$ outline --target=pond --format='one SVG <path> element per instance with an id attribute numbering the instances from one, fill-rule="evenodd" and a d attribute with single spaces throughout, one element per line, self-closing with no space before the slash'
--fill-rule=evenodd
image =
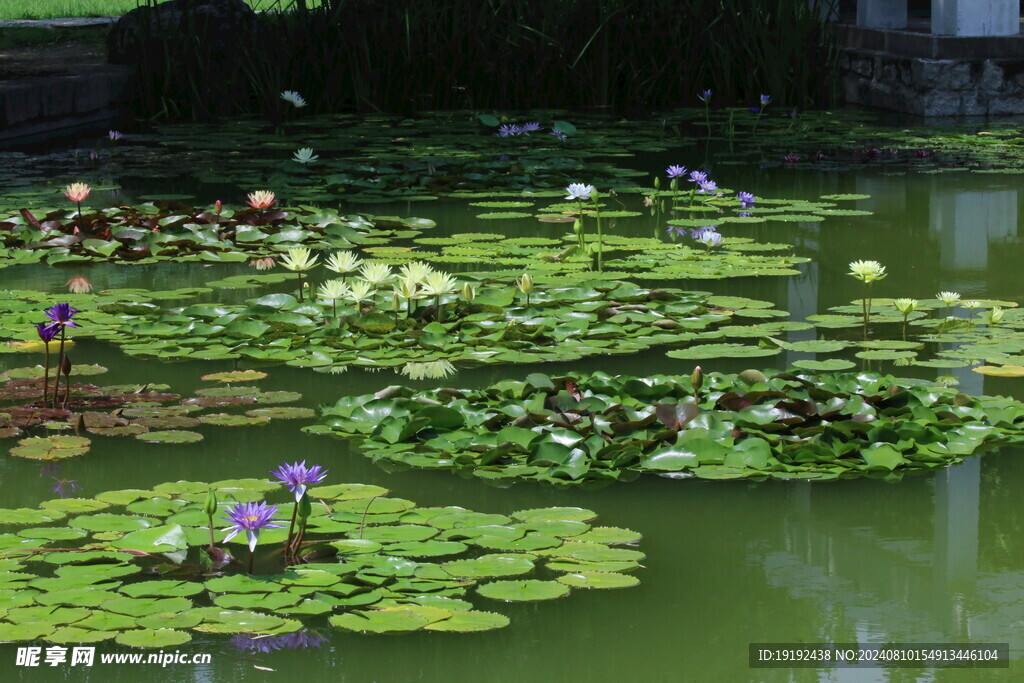
<path id="1" fill-rule="evenodd" d="M 254 677 L 261 666 L 289 676 L 328 676 L 346 681 L 617 680 L 878 680 L 879 671 L 748 668 L 748 644 L 764 642 L 1010 642 L 1011 669 L 987 669 L 984 679 L 1009 680 L 1022 655 L 1024 549 L 1019 492 L 1024 484 L 1024 461 L 1014 446 L 991 450 L 955 466 L 888 479 L 858 478 L 830 481 L 708 481 L 644 475 L 597 488 L 485 479 L 439 471 L 380 467 L 364 457 L 358 444 L 300 430 L 316 420 L 273 420 L 267 426 L 197 427 L 202 443 L 143 443 L 131 438 L 93 438 L 90 453 L 48 466 L 24 458 L 0 457 L 0 499 L 4 508 L 32 508 L 53 497 L 56 483 L 85 498 L 116 489 L 149 489 L 163 482 L 263 478 L 285 461 L 305 460 L 330 469 L 328 482 L 375 484 L 422 506 L 455 506 L 498 515 L 546 507 L 579 507 L 597 512 L 601 524 L 642 533 L 639 584 L 623 590 L 575 590 L 564 600 L 481 605 L 511 618 L 507 627 L 481 633 L 362 634 L 342 632 L 318 620 L 313 628 L 325 638 L 314 647 L 258 652 L 228 635 L 198 633 L 186 644 L 164 650 L 212 654 L 210 665 L 171 665 L 154 675 L 166 681 Z M 875 297 L 932 299 L 938 291 L 956 291 L 967 299 L 1021 302 L 1019 229 L 1024 179 L 1014 174 L 926 173 L 876 166 L 832 170 L 793 164 L 732 164 L 726 151 L 707 164 L 720 187 L 751 191 L 759 197 L 814 202 L 827 195 L 867 195 L 835 204 L 871 215 L 825 215 L 823 219 L 719 224 L 722 235 L 790 245 L 797 275 L 714 279 L 636 280 L 643 286 L 671 287 L 767 301 L 797 322 L 861 298 L 864 286 L 846 273 L 851 260 L 878 260 L 887 267 L 888 277 L 874 286 Z M 798 349 L 761 357 L 672 358 L 657 344 L 627 355 L 593 355 L 573 361 L 461 366 L 445 379 L 410 380 L 394 368 L 375 370 L 354 366 L 339 375 L 283 365 L 261 365 L 260 390 L 302 393 L 291 405 L 315 408 L 400 383 L 419 391 L 442 386 L 477 389 L 535 373 L 690 374 L 698 362 L 706 373 L 780 367 L 816 357 Z M 140 265 L 89 264 L 13 265 L 0 271 L 5 289 L 42 291 L 61 301 L 67 278 L 84 273 L 97 289 L 136 288 L 151 290 L 192 287 L 254 271 L 242 263 L 165 262 Z M 256 366 L 246 359 L 170 360 L 126 354 L 117 341 L 83 338 L 74 347 L 74 361 L 105 366 L 102 384 L 164 383 L 183 396 L 209 384 L 201 375 Z M 532 216 L 487 221 L 468 200 L 389 201 L 383 200 L 346 211 L 431 219 L 438 226 L 422 235 L 434 238 L 488 231 L 505 237 L 563 237 L 573 224 L 539 222 Z M 841 353 L 860 369 L 945 381 L 972 395 L 1005 395 L 1024 400 L 1022 380 L 981 375 L 965 367 L 932 367 L 854 357 L 852 347 Z M 668 241 L 664 215 L 655 222 L 636 195 L 619 195 L 624 208 L 644 215 L 606 220 L 604 234 Z M 32 679 L 137 680 L 137 668 L 97 664 L 92 668 L 41 667 Z M 640 154 L 616 164 L 655 176 L 670 164 L 701 165 L 693 148 Z M 292 279 L 249 290 L 198 292 L 186 303 L 235 302 L 273 292 L 295 291 Z M 822 338 L 856 340 L 861 330 L 857 326 L 781 331 L 772 335 L 791 343 Z M 227 186 L 172 179 L 159 191 L 195 194 L 199 204 L 224 196 Z M 153 185 L 121 174 L 119 204 L 153 192 Z M 26 669 L 14 666 L 14 645 L 4 645 L 0 669 L 21 676 Z M 948 680 L 959 672 L 907 670 L 908 678 Z M 11 352 L 0 357 L 4 370 L 39 362 Z M 478 262 L 442 264 L 452 272 L 489 270 Z M 891 313 L 876 324 L 892 339 L 900 335 Z M 98 653 L 131 651 L 107 640 L 96 644 Z"/>

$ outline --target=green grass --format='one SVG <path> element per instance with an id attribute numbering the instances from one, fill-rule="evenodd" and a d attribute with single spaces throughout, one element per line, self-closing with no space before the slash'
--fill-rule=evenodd
<path id="1" fill-rule="evenodd" d="M 153 4 L 142 0 L 0 0 L 0 20 L 37 19 L 75 17 L 96 17 L 120 15 L 140 5 Z M 270 9 L 290 5 L 290 0 L 245 0 L 256 9 Z M 317 0 L 311 0 L 306 5 L 317 6 L 321 3 Z"/>

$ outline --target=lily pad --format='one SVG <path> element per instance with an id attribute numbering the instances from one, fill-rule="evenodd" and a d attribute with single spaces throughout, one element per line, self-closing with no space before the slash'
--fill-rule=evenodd
<path id="1" fill-rule="evenodd" d="M 570 593 L 569 587 L 555 581 L 527 580 L 509 580 L 507 581 L 494 581 L 480 585 L 477 590 L 479 594 L 489 598 L 510 602 L 551 600 L 564 597 Z"/>

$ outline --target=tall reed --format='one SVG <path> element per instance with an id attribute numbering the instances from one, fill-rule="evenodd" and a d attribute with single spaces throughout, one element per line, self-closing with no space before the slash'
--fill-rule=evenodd
<path id="1" fill-rule="evenodd" d="M 424 109 L 571 107 L 606 108 L 625 114 L 695 104 L 698 90 L 714 88 L 716 104 L 751 103 L 764 91 L 782 106 L 808 107 L 833 103 L 836 92 L 838 49 L 822 17 L 821 6 L 830 6 L 835 0 L 431 0 L 276 0 L 260 15 L 265 31 L 232 49 L 235 67 L 224 67 L 221 54 L 211 50 L 201 26 L 182 35 L 155 35 L 152 40 L 165 46 L 166 59 L 150 57 L 140 68 L 140 107 L 146 114 L 177 117 L 268 112 L 281 89 L 301 91 L 314 111 L 375 111 L 406 112 Z"/>

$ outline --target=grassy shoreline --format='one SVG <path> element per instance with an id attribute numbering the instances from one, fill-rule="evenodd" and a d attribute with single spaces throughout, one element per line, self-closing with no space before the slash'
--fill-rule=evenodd
<path id="1" fill-rule="evenodd" d="M 0 5 L 0 21 L 7 20 L 65 18 L 74 17 L 100 17 L 121 15 L 141 5 L 155 4 L 155 0 L 1 0 Z M 245 0 L 249 5 L 258 10 L 287 8 L 293 0 Z M 319 5 L 318 0 L 308 0 L 306 5 L 313 6 Z"/>

